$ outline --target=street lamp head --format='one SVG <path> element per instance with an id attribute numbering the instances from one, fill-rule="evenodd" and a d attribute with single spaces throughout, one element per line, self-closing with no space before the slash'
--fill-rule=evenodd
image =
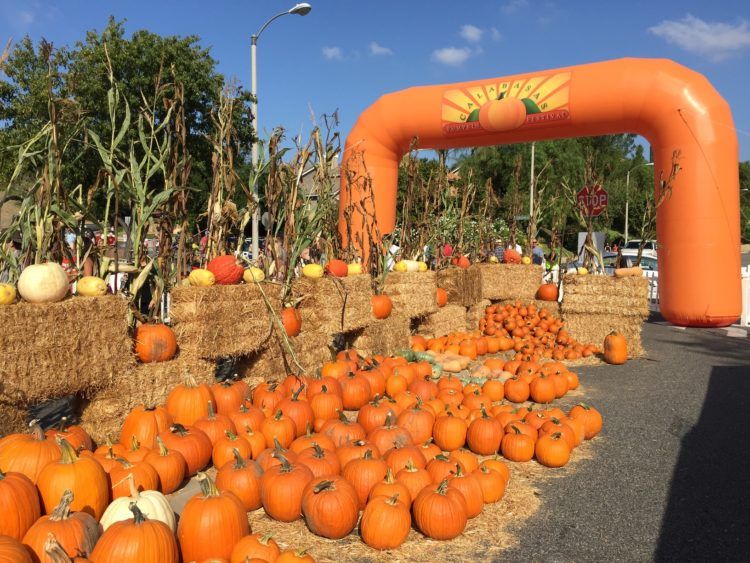
<path id="1" fill-rule="evenodd" d="M 311 3 L 304 2 L 303 3 L 299 3 L 292 7 L 288 12 L 290 14 L 294 14 L 302 16 L 307 15 L 312 9 Z"/>

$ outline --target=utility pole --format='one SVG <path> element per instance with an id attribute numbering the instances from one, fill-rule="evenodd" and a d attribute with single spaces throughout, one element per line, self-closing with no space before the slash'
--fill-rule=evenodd
<path id="1" fill-rule="evenodd" d="M 533 214 L 534 206 L 535 170 L 535 142 L 532 142 L 531 147 L 531 157 L 530 180 L 530 191 L 529 214 L 530 221 Z"/>

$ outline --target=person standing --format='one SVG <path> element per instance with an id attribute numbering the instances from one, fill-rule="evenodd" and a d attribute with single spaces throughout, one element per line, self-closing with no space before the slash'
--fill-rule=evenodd
<path id="1" fill-rule="evenodd" d="M 532 263 L 538 265 L 543 265 L 545 261 L 543 249 L 538 245 L 538 242 L 535 238 L 532 242 Z"/>

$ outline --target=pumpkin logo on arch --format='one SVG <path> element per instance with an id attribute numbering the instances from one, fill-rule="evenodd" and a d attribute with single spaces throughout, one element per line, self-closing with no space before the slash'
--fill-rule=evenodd
<path id="1" fill-rule="evenodd" d="M 569 94 L 570 72 L 536 76 L 524 78 L 502 78 L 495 81 L 468 87 L 450 89 L 444 93 L 442 103 L 442 119 L 444 132 L 449 135 L 462 134 L 474 134 L 481 131 L 494 132 L 510 131 L 525 126 L 568 120 L 570 116 L 569 107 Z"/>

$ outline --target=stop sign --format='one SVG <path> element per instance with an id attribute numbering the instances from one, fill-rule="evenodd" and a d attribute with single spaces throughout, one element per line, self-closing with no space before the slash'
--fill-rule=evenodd
<path id="1" fill-rule="evenodd" d="M 595 217 L 600 215 L 608 205 L 608 192 L 600 185 L 596 184 L 591 186 L 585 186 L 577 193 L 577 200 L 579 208 L 582 209 L 586 216 Z"/>

